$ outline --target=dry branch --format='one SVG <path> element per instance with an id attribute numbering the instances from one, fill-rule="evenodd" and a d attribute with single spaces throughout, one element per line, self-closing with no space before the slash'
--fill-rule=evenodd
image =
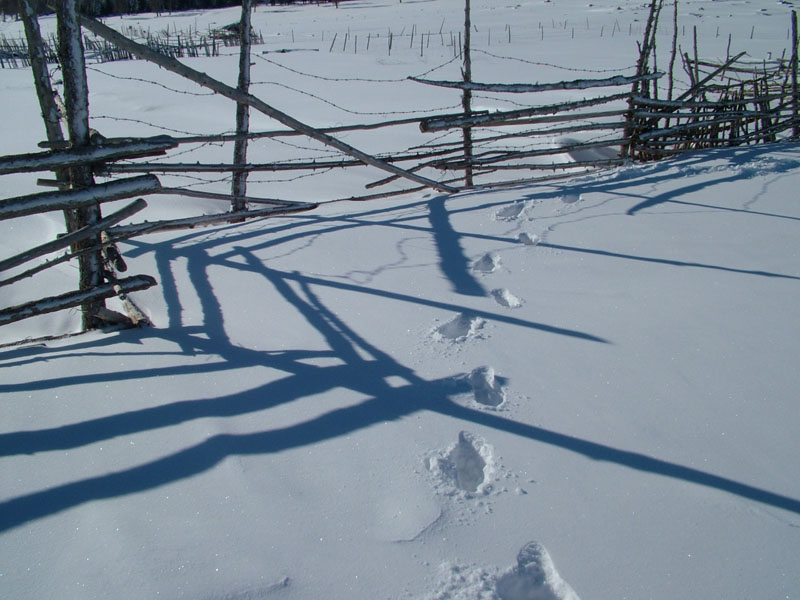
<path id="1" fill-rule="evenodd" d="M 158 193 L 167 194 L 179 195 L 198 198 L 231 201 L 231 195 L 180 188 L 162 188 Z M 315 203 L 304 202 L 267 198 L 258 198 L 250 196 L 245 196 L 244 199 L 246 203 L 265 204 L 303 208 L 310 210 L 319 206 Z"/>
<path id="2" fill-rule="evenodd" d="M 176 147 L 178 143 L 166 136 L 158 136 L 153 138 L 146 138 L 136 141 L 127 141 L 119 143 L 105 143 L 101 146 L 74 147 L 68 150 L 61 150 L 0 157 L 0 175 L 5 174 L 55 170 L 63 168 L 67 168 L 89 163 L 99 163 L 122 158 L 129 158 L 164 154 L 166 150 Z"/>
<path id="3" fill-rule="evenodd" d="M 282 112 L 250 94 L 246 94 L 211 77 L 204 73 L 192 69 L 173 58 L 162 55 L 125 37 L 116 31 L 93 19 L 81 16 L 81 24 L 92 32 L 141 58 L 165 68 L 237 102 L 246 104 L 292 129 L 303 132 L 307 136 L 375 167 L 439 190 L 450 193 L 454 192 L 455 188 L 408 172 L 400 168 L 382 161 L 314 128 L 313 128 Z"/>
<path id="4" fill-rule="evenodd" d="M 104 202 L 114 201 L 140 195 L 152 193 L 160 189 L 159 180 L 153 174 L 136 177 L 99 184 L 84 189 L 59 192 L 47 192 L 7 199 L 0 202 L 0 220 L 24 216 L 54 210 L 71 210 Z"/>
<path id="5" fill-rule="evenodd" d="M 428 85 L 466 90 L 505 93 L 522 93 L 594 88 L 626 85 L 636 82 L 656 79 L 663 77 L 664 73 L 657 72 L 638 76 L 618 76 L 601 79 L 582 79 L 555 83 L 533 84 L 500 84 L 494 83 L 490 84 L 467 81 L 450 81 L 430 80 L 412 77 L 407 78 L 413 81 Z"/>
<path id="6" fill-rule="evenodd" d="M 68 233 L 53 241 L 46 243 L 4 260 L 0 262 L 0 271 L 4 271 L 17 266 L 31 260 L 59 250 L 96 235 L 146 207 L 147 203 L 142 199 L 138 199 L 133 203 L 93 224 L 84 227 L 73 232 Z"/>
<path id="7" fill-rule="evenodd" d="M 91 289 L 71 292 L 60 295 L 7 308 L 0 310 L 0 326 L 35 316 L 99 301 L 116 296 L 119 290 L 125 293 L 146 289 L 158 284 L 155 279 L 146 275 L 137 275 L 110 283 L 101 284 Z"/>
<path id="8" fill-rule="evenodd" d="M 540 115 L 547 115 L 574 110 L 590 106 L 595 106 L 629 98 L 630 94 L 626 93 L 571 102 L 506 111 L 498 111 L 481 115 L 475 115 L 468 117 L 433 117 L 420 120 L 420 130 L 424 132 L 433 132 L 456 128 L 497 125 L 505 123 L 515 119 Z"/>
<path id="9" fill-rule="evenodd" d="M 316 208 L 318 204 L 310 204 L 298 206 L 284 206 L 255 210 L 216 214 L 185 218 L 141 223 L 114 227 L 107 230 L 110 239 L 115 240 L 128 238 L 151 233 L 195 228 L 227 222 L 237 222 L 247 219 L 281 215 L 307 211 Z"/>
<path id="10" fill-rule="evenodd" d="M 471 161 L 474 166 L 488 165 L 513 160 L 538 156 L 547 156 L 568 153 L 577 150 L 617 146 L 623 146 L 629 141 L 626 137 L 612 140 L 582 143 L 569 145 L 556 148 L 546 148 L 538 150 L 523 151 L 517 152 L 507 152 L 497 156 L 481 158 L 475 158 Z M 441 161 L 432 165 L 436 168 L 447 170 L 461 169 L 465 167 L 464 161 Z"/>

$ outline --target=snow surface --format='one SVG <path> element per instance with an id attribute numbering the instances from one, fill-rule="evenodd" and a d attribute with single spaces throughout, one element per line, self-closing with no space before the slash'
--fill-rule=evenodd
<path id="1" fill-rule="evenodd" d="M 376 599 L 796 598 L 800 593 L 800 467 L 798 461 L 800 210 L 797 200 L 800 145 L 780 144 L 695 153 L 657 163 L 629 166 L 544 185 L 444 196 L 432 191 L 366 203 L 336 202 L 302 215 L 139 238 L 121 246 L 131 272 L 155 275 L 160 286 L 133 295 L 156 327 L 0 349 L 0 598 Z M 464 13 L 458 0 L 374 1 L 328 6 L 258 7 L 253 22 L 268 42 L 255 50 L 304 49 L 254 59 L 254 92 L 296 117 L 318 126 L 397 117 L 415 110 L 458 111 L 459 94 L 401 80 L 436 68 L 435 77 L 457 79 L 459 65 L 437 31 L 458 31 Z M 478 81 L 518 83 L 629 73 L 646 12 L 645 2 L 473 2 L 474 77 Z M 198 95 L 204 92 L 140 61 L 93 65 L 89 73 L 92 125 L 108 136 L 161 133 L 144 122 L 194 134 L 231 130 L 235 107 L 217 96 L 177 94 L 147 81 Z M 681 45 L 689 49 L 692 25 L 697 25 L 701 56 L 724 57 L 728 43 L 758 60 L 784 51 L 792 2 L 681 2 Z M 2 125 L 2 154 L 33 152 L 42 134 L 29 70 L 0 70 Z M 250 195 L 316 201 L 353 195 L 384 174 L 367 168 L 306 178 L 253 175 Z M 200 28 L 234 22 L 238 9 L 108 19 L 114 28 Z M 64 228 L 56 214 L 2 221 L 4 248 L 10 253 L 46 241 Z M 74 287 L 75 267 L 64 265 L 2 292 L 3 306 Z M 0 328 L 3 341 L 76 329 L 79 316 L 70 310 Z M 341 134 L 347 142 L 367 151 L 409 147 L 421 138 L 411 129 Z M 220 212 L 220 202 L 150 196 L 147 219 Z M 327 154 L 301 138 L 251 144 L 253 161 Z M 233 48 L 226 57 L 185 59 L 199 69 L 234 83 L 237 59 Z M 389 56 L 386 34 L 414 28 L 433 37 L 425 53 L 399 36 Z M 231 146 L 204 145 L 175 160 L 228 161 Z M 3 176 L 4 198 L 37 191 L 33 175 Z M 475 94 L 484 108 L 512 108 L 507 96 Z M 339 46 L 349 30 L 364 50 Z M 2 23 L 0 33 L 15 36 L 20 24 Z M 163 176 L 164 185 L 203 182 Z M 671 34 L 665 20 L 660 48 L 668 48 Z M 253 128 L 276 128 L 256 113 Z"/>

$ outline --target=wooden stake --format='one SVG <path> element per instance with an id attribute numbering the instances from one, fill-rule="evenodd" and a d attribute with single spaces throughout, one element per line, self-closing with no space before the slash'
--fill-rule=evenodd
<path id="1" fill-rule="evenodd" d="M 239 61 L 239 73 L 237 90 L 243 94 L 249 94 L 251 63 L 251 38 L 250 34 L 251 26 L 252 0 L 242 0 L 242 8 L 239 29 L 240 52 Z M 246 103 L 238 102 L 236 106 L 236 133 L 239 137 L 234 143 L 234 152 L 233 161 L 235 165 L 243 165 L 247 163 L 247 152 L 248 140 L 246 136 L 249 131 L 249 114 L 250 106 Z M 247 207 L 244 198 L 247 192 L 247 182 L 248 172 L 244 170 L 234 170 L 232 174 L 232 194 L 231 211 L 244 211 Z"/>

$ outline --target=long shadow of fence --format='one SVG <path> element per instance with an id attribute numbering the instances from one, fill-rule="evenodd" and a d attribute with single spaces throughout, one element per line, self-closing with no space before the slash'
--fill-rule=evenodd
<path id="1" fill-rule="evenodd" d="M 244 434 L 222 433 L 158 459 L 120 471 L 89 477 L 8 499 L 0 504 L 0 532 L 93 500 L 118 497 L 153 489 L 208 471 L 227 457 L 238 455 L 264 455 L 313 444 L 349 434 L 372 425 L 427 411 L 526 438 L 600 461 L 705 486 L 800 514 L 800 500 L 707 472 L 524 423 L 454 402 L 453 396 L 470 390 L 466 380 L 460 373 L 430 381 L 362 336 L 322 300 L 319 291 L 331 286 L 353 293 L 377 294 L 401 302 L 457 309 L 457 305 L 441 303 L 272 268 L 264 264 L 255 252 L 280 241 L 271 233 L 230 230 L 219 236 L 207 236 L 191 246 L 188 269 L 201 304 L 204 323 L 200 329 L 180 328 L 178 320 L 169 328 L 125 333 L 132 338 L 159 337 L 178 345 L 181 353 L 196 353 L 218 358 L 212 362 L 101 374 L 76 375 L 0 387 L 0 392 L 31 390 L 234 369 L 256 365 L 275 369 L 287 374 L 240 393 L 179 401 L 52 428 L 0 434 L 0 456 L 77 448 L 102 440 L 169 427 L 202 418 L 244 415 L 283 405 L 337 388 L 350 390 L 367 399 L 289 426 Z M 258 351 L 234 345 L 225 331 L 224 310 L 208 279 L 209 268 L 221 266 L 245 270 L 269 283 L 326 342 L 323 350 Z M 428 233 L 446 237 L 437 244 L 442 262 L 458 263 L 440 271 L 453 277 L 454 291 L 464 282 L 459 239 L 442 202 L 443 213 L 429 221 Z M 294 220 L 278 227 L 285 238 L 317 235 L 320 231 L 359 226 L 359 221 L 373 225 L 380 210 L 329 222 L 320 216 Z M 173 319 L 179 319 L 180 297 L 171 281 L 171 264 L 182 252 L 172 243 L 153 244 L 147 249 L 141 241 L 139 251 L 155 251 Z M 20 363 L 57 359 L 59 353 L 88 354 L 97 350 L 97 345 L 79 343 L 59 349 L 37 348 L 15 354 Z M 505 317 L 507 323 L 595 343 L 607 341 L 591 334 Z M 410 222 L 426 215 L 384 220 L 387 227 L 423 227 Z M 336 358 L 336 362 L 308 363 L 313 358 Z M 390 377 L 406 382 L 395 388 L 386 381 Z M 494 320 L 504 315 L 487 313 Z M 309 228 L 309 218 L 318 230 Z M 145 345 L 141 354 L 150 354 Z"/>

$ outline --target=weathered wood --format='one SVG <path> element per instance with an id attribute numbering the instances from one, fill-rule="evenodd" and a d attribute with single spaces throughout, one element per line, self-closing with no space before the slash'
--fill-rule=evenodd
<path id="1" fill-rule="evenodd" d="M 537 163 L 522 163 L 507 165 L 494 164 L 489 168 L 493 171 L 506 170 L 529 170 L 556 171 L 590 167 L 602 167 L 619 166 L 626 163 L 626 159 L 599 159 L 597 160 L 568 162 L 564 163 L 549 163 L 545 164 Z"/>
<path id="2" fill-rule="evenodd" d="M 230 202 L 232 195 L 195 190 L 184 188 L 162 188 L 158 193 L 165 194 L 170 194 L 207 199 L 222 200 Z M 249 196 L 243 197 L 247 203 L 260 204 L 266 204 L 291 207 L 305 208 L 310 210 L 319 206 L 315 203 L 309 202 L 293 201 L 269 198 L 260 198 Z"/>
<path id="3" fill-rule="evenodd" d="M 65 294 L 10 307 L 0 310 L 0 326 L 36 316 L 78 306 L 100 303 L 104 300 L 116 296 L 118 289 L 126 293 L 147 289 L 157 284 L 155 279 L 146 275 L 137 275 L 110 283 L 101 284 L 90 289 L 71 292 Z"/>
<path id="4" fill-rule="evenodd" d="M 425 117 L 411 117 L 407 118 L 389 120 L 366 124 L 356 124 L 319 128 L 318 131 L 329 134 L 356 131 L 368 131 L 387 127 L 417 124 Z M 244 136 L 233 134 L 216 134 L 214 135 L 190 136 L 182 136 L 173 138 L 180 144 L 189 143 L 222 142 L 232 142 Z M 302 132 L 290 129 L 248 133 L 245 137 L 249 140 L 268 138 L 290 137 L 305 136 Z M 463 117 L 464 113 L 453 113 L 439 116 L 441 118 L 450 118 Z M 489 111 L 473 111 L 473 114 L 488 114 Z"/>
<path id="5" fill-rule="evenodd" d="M 238 84 L 237 89 L 244 94 L 248 94 L 250 85 L 251 35 L 251 16 L 253 0 L 242 0 L 242 8 L 239 26 L 239 34 L 240 48 Z M 239 137 L 234 143 L 233 162 L 240 166 L 246 164 L 248 140 L 246 136 L 249 131 L 249 104 L 238 102 L 236 106 L 236 133 Z M 231 209 L 235 211 L 246 210 L 247 205 L 244 199 L 247 192 L 247 182 L 248 170 L 236 169 L 232 175 L 232 198 Z"/>
<path id="6" fill-rule="evenodd" d="M 448 81 L 430 80 L 412 77 L 407 78 L 415 82 L 434 86 L 460 89 L 464 90 L 506 93 L 524 93 L 581 89 L 627 85 L 634 82 L 654 80 L 663 77 L 664 73 L 658 72 L 635 76 L 618 76 L 601 79 L 583 79 L 553 83 L 535 84 L 516 84 L 480 83 L 468 81 Z"/>
<path id="7" fill-rule="evenodd" d="M 648 119 L 667 117 L 671 119 L 702 119 L 706 117 L 710 117 L 715 121 L 727 121 L 748 118 L 760 118 L 764 117 L 775 116 L 775 112 L 745 110 L 717 111 L 709 111 L 688 113 L 682 112 L 670 112 L 666 114 L 656 111 L 638 110 L 634 113 L 636 117 Z"/>
<path id="8" fill-rule="evenodd" d="M 536 150 L 513 152 L 505 152 L 497 156 L 485 157 L 478 157 L 473 159 L 472 164 L 477 167 L 487 165 L 513 160 L 538 156 L 546 156 L 569 153 L 578 150 L 617 146 L 624 146 L 629 140 L 626 138 L 617 138 L 619 139 L 572 144 L 556 148 L 547 148 Z M 432 165 L 436 168 L 447 170 L 464 168 L 464 161 L 441 161 Z"/>
<path id="9" fill-rule="evenodd" d="M 81 17 L 81 24 L 95 34 L 113 43 L 139 57 L 165 68 L 237 102 L 245 103 L 290 128 L 302 132 L 309 137 L 373 166 L 443 192 L 453 193 L 455 188 L 408 172 L 398 167 L 380 160 L 312 127 L 307 125 L 251 95 L 243 93 L 238 90 L 189 67 L 175 59 L 160 54 L 127 38 L 114 30 L 95 20 L 87 17 Z"/>
<path id="10" fill-rule="evenodd" d="M 99 234 L 128 217 L 145 208 L 147 204 L 143 199 L 139 199 L 120 210 L 100 220 L 85 226 L 73 232 L 68 233 L 53 241 L 43 244 L 7 259 L 0 261 L 0 271 L 4 271 L 34 259 L 76 244 Z M 100 244 L 91 244 L 91 248 L 99 248 Z M 79 247 L 75 252 L 85 249 Z M 102 276 L 102 263 L 100 269 Z"/>
<path id="11" fill-rule="evenodd" d="M 47 171 L 73 167 L 89 163 L 98 163 L 125 158 L 129 158 L 158 155 L 164 154 L 166 150 L 176 147 L 177 143 L 173 140 L 165 136 L 159 136 L 155 138 L 146 138 L 139 141 L 116 143 L 108 143 L 101 146 L 74 147 L 67 150 L 58 150 L 10 156 L 0 156 L 0 175 L 4 174 Z"/>
<path id="12" fill-rule="evenodd" d="M 543 136 L 551 136 L 556 134 L 571 133 L 589 131 L 610 131 L 623 129 L 626 123 L 622 121 L 616 121 L 614 122 L 590 123 L 582 122 L 578 125 L 562 127 L 556 127 L 544 129 L 532 129 L 484 137 L 472 140 L 476 144 L 481 144 L 508 139 L 536 137 Z M 462 145 L 462 141 L 454 141 L 431 144 L 426 144 L 418 147 L 433 148 L 453 147 Z M 575 116 L 569 120 L 582 121 Z M 613 114 L 625 114 L 621 112 Z"/>
<path id="13" fill-rule="evenodd" d="M 74 148 L 90 146 L 89 111 L 89 95 L 81 31 L 77 13 L 75 0 L 56 0 L 56 15 L 58 52 L 64 84 L 64 99 L 69 139 Z M 102 255 L 98 252 L 79 257 L 79 290 L 89 290 L 101 284 L 103 280 Z M 95 224 L 102 219 L 100 205 L 90 205 L 73 210 L 74 226 L 80 231 Z M 90 163 L 69 167 L 69 179 L 73 188 L 87 188 L 95 183 Z M 87 301 L 81 309 L 83 329 L 94 329 L 102 323 L 96 316 L 97 312 L 105 307 L 103 298 Z M 96 245 L 99 241 L 98 236 L 86 236 L 75 242 L 74 250 Z"/>
<path id="14" fill-rule="evenodd" d="M 742 104 L 742 99 L 731 100 L 703 101 L 672 101 L 647 98 L 639 95 L 634 95 L 633 100 L 637 106 L 656 107 L 670 108 L 675 110 L 682 109 L 723 108 L 736 107 Z M 769 101 L 784 98 L 786 94 L 769 94 L 756 98 L 751 98 L 747 99 L 748 102 L 761 101 Z"/>
<path id="15" fill-rule="evenodd" d="M 472 84 L 471 59 L 471 11 L 470 0 L 465 0 L 465 13 L 463 63 L 462 73 L 463 79 L 462 108 L 466 117 L 471 116 L 472 90 L 467 86 Z M 462 130 L 463 143 L 464 147 L 464 159 L 468 166 L 465 171 L 465 185 L 470 188 L 473 184 L 473 176 L 471 162 L 473 151 L 472 132 L 470 126 L 465 126 Z"/>
<path id="16" fill-rule="evenodd" d="M 48 140 L 52 142 L 64 141 L 63 132 L 61 128 L 61 116 L 54 98 L 44 48 L 44 44 L 39 27 L 35 8 L 31 0 L 19 0 L 19 14 L 23 22 L 28 48 L 30 61 L 36 90 Z"/>
<path id="17" fill-rule="evenodd" d="M 57 104 L 52 86 L 45 53 L 44 42 L 42 38 L 35 7 L 30 0 L 18 0 L 19 13 L 23 21 L 35 87 L 48 141 L 54 144 L 61 144 L 65 143 L 61 122 L 62 116 Z M 55 172 L 58 185 L 63 189 L 69 188 L 69 174 L 62 169 Z M 64 219 L 67 230 L 71 231 L 78 228 L 75 223 L 75 215 L 70 211 L 64 211 Z"/>
<path id="18" fill-rule="evenodd" d="M 351 159 L 303 162 L 255 163 L 240 165 L 221 163 L 147 163 L 111 164 L 104 166 L 101 172 L 105 174 L 114 173 L 169 173 L 192 172 L 232 172 L 238 168 L 250 172 L 279 172 L 305 170 L 328 170 L 334 168 L 346 168 L 364 166 L 363 161 Z M 454 153 L 458 149 L 449 149 L 426 152 L 419 152 L 382 157 L 387 162 L 394 162 L 415 161 Z M 394 180 L 400 176 L 391 176 Z"/>
<path id="19" fill-rule="evenodd" d="M 497 111 L 480 115 L 476 114 L 469 117 L 432 117 L 420 120 L 420 131 L 425 132 L 433 132 L 456 128 L 483 126 L 493 126 L 500 123 L 505 123 L 517 119 L 539 115 L 548 115 L 593 106 L 604 104 L 629 98 L 630 93 L 624 93 L 577 101 L 507 111 Z"/>
<path id="20" fill-rule="evenodd" d="M 185 218 L 141 223 L 115 227 L 107 229 L 110 239 L 114 240 L 120 237 L 127 238 L 146 234 L 202 227 L 227 222 L 236 222 L 247 219 L 281 215 L 307 211 L 316 208 L 317 204 L 298 206 L 283 206 L 254 210 L 225 213 Z"/>
<path id="21" fill-rule="evenodd" d="M 71 210 L 100 203 L 118 200 L 151 193 L 160 189 L 159 180 L 152 174 L 98 184 L 81 190 L 71 190 L 59 192 L 44 192 L 0 201 L 0 220 L 30 215 L 53 210 Z"/>
<path id="22" fill-rule="evenodd" d="M 117 241 L 103 241 L 100 246 L 94 246 L 75 252 L 67 252 L 55 258 L 51 259 L 8 278 L 0 280 L 0 287 L 12 284 L 32 276 L 38 273 L 62 263 L 78 258 L 82 255 L 92 252 L 100 251 L 113 244 Z"/>

